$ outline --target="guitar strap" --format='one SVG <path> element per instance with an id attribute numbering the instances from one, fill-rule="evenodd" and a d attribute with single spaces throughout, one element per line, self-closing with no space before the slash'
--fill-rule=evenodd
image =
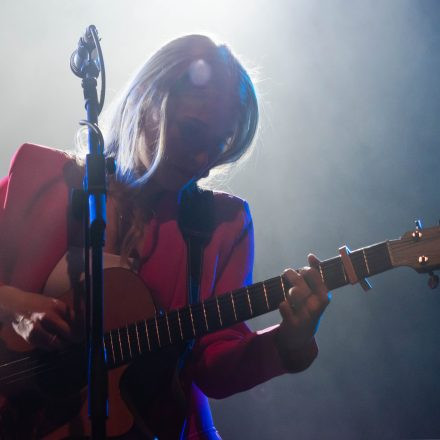
<path id="1" fill-rule="evenodd" d="M 196 184 L 181 192 L 179 204 L 178 224 L 187 246 L 187 281 L 188 303 L 191 305 L 199 302 L 200 298 L 201 281 L 203 266 L 203 257 L 204 249 L 211 239 L 214 228 L 214 197 L 212 191 L 200 189 Z M 178 372 L 184 367 L 186 361 L 190 355 L 195 342 L 194 339 L 187 343 L 179 359 L 178 366 Z M 186 438 L 187 432 L 187 419 L 184 420 L 179 440 Z"/>
<path id="2" fill-rule="evenodd" d="M 214 197 L 212 191 L 200 189 L 197 185 L 194 185 L 183 191 L 180 198 L 179 208 L 178 223 L 182 234 L 187 246 L 187 282 L 188 300 L 189 304 L 194 304 L 200 301 L 200 287 L 203 263 L 203 251 L 210 240 L 214 229 Z M 191 347 L 194 344 L 192 340 Z"/>

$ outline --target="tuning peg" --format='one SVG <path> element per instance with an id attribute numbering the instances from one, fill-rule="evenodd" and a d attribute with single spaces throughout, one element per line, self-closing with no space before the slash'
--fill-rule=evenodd
<path id="1" fill-rule="evenodd" d="M 413 236 L 414 241 L 416 241 L 422 238 L 422 232 L 421 232 L 423 228 L 422 223 L 420 219 L 416 219 L 418 220 L 415 220 L 415 229 L 412 233 L 412 238 Z"/>
<path id="2" fill-rule="evenodd" d="M 434 274 L 434 272 L 429 272 L 429 276 L 428 285 L 431 289 L 434 289 L 438 287 L 440 279 L 439 281 L 439 275 Z"/>

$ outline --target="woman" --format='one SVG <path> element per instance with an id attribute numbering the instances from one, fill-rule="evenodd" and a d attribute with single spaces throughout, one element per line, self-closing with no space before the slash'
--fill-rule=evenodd
<path id="1" fill-rule="evenodd" d="M 141 69 L 109 114 L 105 155 L 115 157 L 117 170 L 109 185 L 107 234 L 105 252 L 120 255 L 122 263 L 130 262 L 149 288 L 157 307 L 166 311 L 184 306 L 188 301 L 186 273 L 187 251 L 177 220 L 180 194 L 214 169 L 219 170 L 245 156 L 249 150 L 257 128 L 258 110 L 253 86 L 246 72 L 226 46 L 217 46 L 206 36 L 192 35 L 172 41 L 157 52 Z M 2 247 L 0 300 L 2 321 L 31 346 L 58 351 L 76 339 L 74 311 L 63 302 L 40 294 L 58 262 L 71 244 L 69 228 L 72 222 L 66 212 L 69 190 L 81 180 L 81 153 L 73 160 L 62 152 L 25 144 L 13 159 L 10 175 L 2 181 L 0 194 L 2 198 L 0 241 Z M 288 300 L 280 304 L 282 323 L 278 326 L 252 334 L 244 323 L 199 338 L 185 359 L 180 375 L 188 402 L 185 426 L 182 430 L 182 438 L 201 439 L 219 439 L 218 434 L 212 423 L 206 396 L 220 398 L 245 390 L 282 373 L 300 371 L 308 367 L 318 354 L 314 338 L 320 317 L 330 298 L 318 270 L 319 261 L 310 254 L 309 266 L 298 271 L 287 270 L 284 275 L 292 287 L 288 290 Z M 203 254 L 203 268 L 200 283 L 200 301 L 251 283 L 253 256 L 253 236 L 251 216 L 245 201 L 223 193 L 214 193 L 214 230 Z M 131 434 L 145 429 L 140 421 Z M 42 429 L 37 427 L 33 432 L 38 436 Z"/>

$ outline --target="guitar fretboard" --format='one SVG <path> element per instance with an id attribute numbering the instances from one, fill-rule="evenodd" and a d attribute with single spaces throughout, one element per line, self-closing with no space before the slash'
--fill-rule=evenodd
<path id="1" fill-rule="evenodd" d="M 139 321 L 120 328 L 114 329 L 104 335 L 104 344 L 107 354 L 108 368 L 114 368 L 132 361 L 142 355 L 166 346 L 190 340 L 277 309 L 279 305 L 288 296 L 289 283 L 281 276 L 270 279 L 211 298 L 199 303 L 161 314 L 151 319 Z M 388 248 L 388 242 L 383 242 L 371 246 L 359 249 L 349 254 L 355 271 L 359 279 L 378 274 L 393 267 Z M 349 283 L 340 255 L 339 256 L 321 262 L 319 269 L 322 279 L 329 290 L 339 288 Z"/>

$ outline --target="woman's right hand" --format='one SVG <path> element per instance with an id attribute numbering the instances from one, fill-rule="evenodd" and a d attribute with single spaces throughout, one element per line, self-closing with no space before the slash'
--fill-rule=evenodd
<path id="1" fill-rule="evenodd" d="M 62 301 L 57 299 L 34 293 L 24 291 L 14 287 L 8 286 L 0 286 L 0 299 L 2 306 L 2 311 L 3 320 L 10 321 L 15 332 L 31 345 L 35 347 L 50 350 L 60 349 L 69 343 L 77 341 L 73 332 L 74 314 L 72 309 Z"/>

